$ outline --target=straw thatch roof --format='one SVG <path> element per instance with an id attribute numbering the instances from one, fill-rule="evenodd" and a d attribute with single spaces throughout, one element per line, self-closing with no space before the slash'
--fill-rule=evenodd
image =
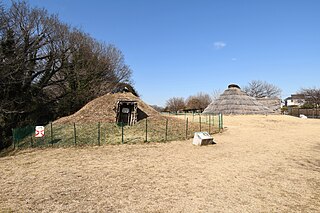
<path id="1" fill-rule="evenodd" d="M 132 101 L 137 102 L 138 108 L 142 111 L 149 117 L 156 116 L 160 116 L 160 114 L 155 110 L 147 104 L 145 103 L 138 97 L 129 92 L 123 93 L 115 93 L 113 94 L 109 93 L 93 100 L 88 103 L 82 108 L 77 112 L 69 116 L 64 117 L 57 120 L 53 123 L 72 123 L 77 122 L 75 123 L 108 122 L 116 122 L 117 112 L 116 108 L 118 101 Z"/>
<path id="2" fill-rule="evenodd" d="M 202 112 L 205 113 L 211 113 L 236 114 L 264 114 L 271 113 L 271 110 L 260 103 L 254 98 L 249 96 L 241 90 L 239 86 L 234 84 L 230 84 L 232 85 L 229 85 L 227 90 L 226 90 L 215 100 Z"/>
<path id="3" fill-rule="evenodd" d="M 267 107 L 271 110 L 272 110 L 274 114 L 280 114 L 281 112 L 281 99 L 276 97 L 271 97 L 273 98 L 256 98 L 257 101 L 263 105 Z"/>

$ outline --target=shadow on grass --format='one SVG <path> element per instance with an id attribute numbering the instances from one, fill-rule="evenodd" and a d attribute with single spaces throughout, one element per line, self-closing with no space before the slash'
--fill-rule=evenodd
<path id="1" fill-rule="evenodd" d="M 63 139 L 55 139 L 51 141 L 50 140 L 49 144 L 56 144 Z"/>

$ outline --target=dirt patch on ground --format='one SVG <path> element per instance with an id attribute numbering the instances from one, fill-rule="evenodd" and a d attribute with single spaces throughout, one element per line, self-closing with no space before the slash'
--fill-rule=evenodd
<path id="1" fill-rule="evenodd" d="M 180 142 L 78 148 L 52 149 L 48 148 L 43 150 L 30 149 L 19 152 L 16 155 L 0 158 L 0 211 L 35 212 L 223 212 L 318 212 L 320 208 L 320 152 L 319 148 L 320 141 L 319 132 L 320 120 L 302 119 L 285 116 L 258 116 L 225 116 L 224 123 L 229 129 L 222 134 L 215 135 L 216 145 L 202 147 L 192 146 L 191 140 Z"/>

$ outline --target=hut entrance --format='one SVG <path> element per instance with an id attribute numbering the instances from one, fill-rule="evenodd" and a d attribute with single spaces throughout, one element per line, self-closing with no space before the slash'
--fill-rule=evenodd
<path id="1" fill-rule="evenodd" d="M 125 125 L 134 125 L 137 121 L 137 102 L 129 101 L 120 101 L 118 102 L 117 113 L 117 123 L 121 123 L 121 122 Z"/>

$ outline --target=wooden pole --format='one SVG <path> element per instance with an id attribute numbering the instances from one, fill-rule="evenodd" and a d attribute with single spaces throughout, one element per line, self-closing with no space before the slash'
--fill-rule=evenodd
<path id="1" fill-rule="evenodd" d="M 186 141 L 188 138 L 188 117 L 186 120 Z"/>
<path id="2" fill-rule="evenodd" d="M 148 140 L 148 136 L 147 138 L 148 133 L 147 135 L 148 131 L 148 120 L 146 117 L 146 122 L 145 135 L 146 133 L 145 138 L 145 142 L 149 141 Z"/>
<path id="3" fill-rule="evenodd" d="M 53 126 L 51 121 L 50 126 L 51 133 L 50 131 L 51 135 L 51 143 L 53 147 Z"/>
<path id="4" fill-rule="evenodd" d="M 76 145 L 77 144 L 76 137 L 76 124 L 74 122 L 74 144 Z"/>
<path id="5" fill-rule="evenodd" d="M 121 122 L 121 130 L 122 134 L 121 141 L 123 145 L 124 143 L 124 124 L 125 123 Z"/>
<path id="6" fill-rule="evenodd" d="M 100 146 L 100 122 L 98 122 L 98 146 Z"/>
<path id="7" fill-rule="evenodd" d="M 165 141 L 167 141 L 168 127 L 168 119 L 166 119 L 166 126 L 165 137 Z"/>
<path id="8" fill-rule="evenodd" d="M 15 133 L 14 129 L 12 129 L 12 133 L 13 137 L 12 136 L 13 142 L 14 150 L 16 146 L 15 145 Z"/>
<path id="9" fill-rule="evenodd" d="M 209 133 L 210 135 L 211 125 L 211 115 L 209 113 Z"/>
<path id="10" fill-rule="evenodd" d="M 219 128 L 218 126 L 219 130 L 220 133 L 221 123 L 220 113 L 218 114 L 219 120 L 219 125 L 218 123 Z"/>

